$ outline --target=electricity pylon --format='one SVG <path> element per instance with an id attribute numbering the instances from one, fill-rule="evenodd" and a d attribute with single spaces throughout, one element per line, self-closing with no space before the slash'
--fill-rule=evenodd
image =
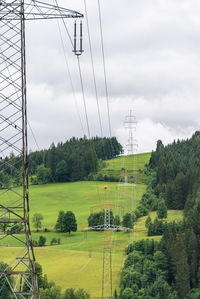
<path id="1" fill-rule="evenodd" d="M 37 1 L 11 0 L 0 0 L 0 189 L 2 189 L 0 193 L 0 246 L 10 245 L 16 247 L 14 251 L 12 250 L 13 256 L 6 267 L 0 271 L 0 279 L 2 283 L 0 289 L 0 295 L 3 294 L 4 286 L 9 287 L 13 298 L 39 298 L 36 268 L 31 236 L 29 216 L 29 186 L 28 163 L 27 126 L 26 73 L 25 36 L 25 24 L 26 20 L 52 19 L 61 18 L 82 18 L 83 15 L 75 11 L 69 10 Z M 82 52 L 82 48 L 78 50 Z M 10 176 L 13 180 L 9 180 Z M 76 46 L 75 50 L 78 51 Z"/>
<path id="2" fill-rule="evenodd" d="M 108 195 L 107 186 L 104 186 L 105 192 L 105 198 L 104 205 L 101 205 L 95 206 L 91 208 L 92 213 L 94 209 L 104 209 L 104 223 L 101 225 L 94 226 L 87 229 L 85 230 L 104 231 L 104 237 L 103 244 L 102 244 L 98 246 L 94 246 L 94 248 L 102 248 L 103 250 L 103 259 L 102 280 L 102 294 L 101 298 L 112 298 L 112 249 L 116 247 L 116 248 L 120 248 L 121 246 L 112 244 L 112 231 L 128 231 L 131 229 L 117 225 L 111 224 L 111 220 L 110 217 L 111 213 L 111 209 L 122 209 L 123 211 L 123 207 L 121 206 L 114 205 L 110 204 L 110 201 Z"/>
<path id="3" fill-rule="evenodd" d="M 136 117 L 132 114 L 132 110 L 130 110 L 130 114 L 125 117 L 124 127 L 128 130 L 128 141 L 126 147 L 127 151 L 127 155 L 133 155 L 132 168 L 132 172 L 131 179 L 133 182 L 132 184 L 128 182 L 128 167 L 125 167 L 124 172 L 124 184 L 121 185 L 124 186 L 124 206 L 127 206 L 128 198 L 130 201 L 130 208 L 133 213 L 134 209 L 134 203 L 136 199 L 136 163 L 136 158 L 135 154 L 137 150 L 138 146 L 137 141 L 135 138 L 136 127 L 137 125 Z M 131 273 L 134 269 L 134 255 L 131 256 L 130 279 L 129 286 L 131 288 L 133 284 L 133 278 L 131 274 Z M 134 238 L 134 229 L 130 230 L 129 243 L 130 244 L 128 245 L 133 244 Z M 131 187 L 131 193 L 133 194 L 128 194 L 128 187 Z M 130 165 L 129 168 L 130 170 Z"/>
<path id="4" fill-rule="evenodd" d="M 125 117 L 124 126 L 128 131 L 128 143 L 126 144 L 127 152 L 128 155 L 133 155 L 135 151 L 136 148 L 137 150 L 137 141 L 134 137 L 133 131 L 134 132 L 136 131 L 136 127 L 137 123 L 136 118 L 132 113 L 132 110 L 130 110 L 130 114 Z"/>

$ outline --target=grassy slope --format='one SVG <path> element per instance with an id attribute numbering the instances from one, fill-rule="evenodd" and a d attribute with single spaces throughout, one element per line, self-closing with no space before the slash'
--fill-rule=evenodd
<path id="1" fill-rule="evenodd" d="M 110 176 L 111 175 L 115 177 L 119 177 L 121 169 L 123 168 L 127 169 L 127 170 L 130 175 L 134 175 L 135 178 L 137 183 L 145 183 L 147 178 L 144 172 L 145 170 L 145 166 L 149 161 L 151 153 L 143 153 L 141 154 L 126 156 L 121 156 L 114 159 L 108 160 L 106 162 L 106 167 L 105 167 L 99 172 L 103 174 L 101 175 L 106 175 Z"/>
<path id="2" fill-rule="evenodd" d="M 103 204 L 105 196 L 103 187 L 105 182 L 79 182 L 75 183 L 52 184 L 40 186 L 31 186 L 30 191 L 31 219 L 35 211 L 44 215 L 43 227 L 52 229 L 55 224 L 59 210 L 71 210 L 75 213 L 78 224 L 78 233 L 73 233 L 70 237 L 66 234 L 53 232 L 45 233 L 37 233 L 33 232 L 33 239 L 38 239 L 39 235 L 44 235 L 47 239 L 47 245 L 53 237 L 61 238 L 61 245 L 49 246 L 42 248 L 35 248 L 36 259 L 43 267 L 44 273 L 47 273 L 48 277 L 53 280 L 64 289 L 70 287 L 76 288 L 81 287 L 89 290 L 92 296 L 101 296 L 102 260 L 102 250 L 93 247 L 103 243 L 103 232 L 89 232 L 85 235 L 81 230 L 87 226 L 87 217 L 89 216 L 91 207 L 97 205 Z M 113 289 L 119 285 L 119 274 L 124 259 L 123 250 L 114 249 L 113 260 Z M 118 183 L 112 183 L 108 182 L 109 197 L 112 204 L 116 203 L 124 206 L 123 191 L 123 187 L 119 187 Z M 0 247 L 0 252 L 1 260 L 9 262 L 17 253 L 21 249 L 13 247 Z M 142 217 L 137 223 L 135 229 L 135 239 L 140 239 L 146 236 L 146 230 L 144 225 L 146 217 Z M 113 242 L 125 247 L 128 243 L 128 234 L 123 232 L 112 234 Z M 134 204 L 135 206 L 145 190 L 145 185 L 139 183 L 136 187 L 136 195 Z M 144 164 L 148 162 L 149 154 L 138 155 L 138 168 L 143 169 Z M 115 171 L 119 171 L 121 168 L 120 164 L 124 158 L 120 157 L 109 161 Z M 174 217 L 180 217 L 181 211 L 170 211 L 169 216 L 170 220 Z M 6 241 L 12 246 L 16 246 L 16 242 L 8 239 L 1 241 L 0 245 L 6 245 Z M 132 200 L 127 200 L 125 205 L 130 211 Z M 120 196 L 116 196 L 116 190 L 120 191 Z M 129 156 L 128 161 L 127 166 L 131 164 Z M 8 194 L 9 198 L 14 194 Z"/>

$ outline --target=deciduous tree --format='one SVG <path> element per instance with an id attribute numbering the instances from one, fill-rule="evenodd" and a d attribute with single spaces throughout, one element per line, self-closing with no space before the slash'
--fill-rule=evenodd
<path id="1" fill-rule="evenodd" d="M 44 219 L 42 214 L 38 213 L 35 213 L 33 216 L 32 220 L 34 228 L 35 227 L 37 231 L 38 232 L 42 227 L 42 220 Z"/>

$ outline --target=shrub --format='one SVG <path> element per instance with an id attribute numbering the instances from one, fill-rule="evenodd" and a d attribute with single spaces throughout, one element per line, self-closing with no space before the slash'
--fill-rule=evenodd
<path id="1" fill-rule="evenodd" d="M 50 244 L 52 245 L 57 244 L 57 240 L 54 236 L 54 238 L 52 238 Z"/>
<path id="2" fill-rule="evenodd" d="M 42 247 L 43 246 L 44 246 L 46 242 L 46 238 L 44 236 L 40 236 L 38 242 L 38 246 Z"/>

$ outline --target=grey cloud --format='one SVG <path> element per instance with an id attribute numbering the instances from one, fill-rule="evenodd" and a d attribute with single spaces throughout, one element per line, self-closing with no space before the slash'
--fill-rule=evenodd
<path id="1" fill-rule="evenodd" d="M 200 58 L 199 54 L 200 42 L 200 3 L 196 0 L 137 0 L 124 0 L 123 4 L 118 0 L 109 1 L 101 1 L 107 75 L 112 125 L 113 131 L 125 145 L 123 129 L 123 120 L 129 109 L 133 108 L 138 119 L 138 129 L 141 150 L 151 150 L 156 139 L 163 136 L 164 142 L 169 142 L 176 138 L 187 137 L 200 126 L 198 112 L 200 108 L 199 99 Z M 57 21 L 43 22 L 32 25 L 27 24 L 27 56 L 29 91 L 29 113 L 30 121 L 41 146 L 49 146 L 51 142 L 65 140 L 73 135 L 79 136 L 83 135 L 78 115 L 79 110 L 84 128 L 84 132 L 86 132 L 85 118 L 76 59 L 73 55 L 71 46 L 60 22 L 67 57 L 76 94 L 78 110 L 77 110 L 66 67 L 58 29 Z M 108 126 L 99 27 L 97 5 L 97 1 L 87 0 L 90 26 L 100 106 L 105 135 L 108 135 Z M 85 24 L 84 33 L 84 43 L 85 51 L 81 58 L 84 85 L 92 136 L 99 133 L 99 127 L 87 36 Z M 60 0 L 59 5 L 84 12 L 83 1 L 79 0 L 66 2 Z M 73 20 L 66 21 L 72 34 Z M 31 147 L 35 146 L 30 138 Z M 152 134 L 148 131 L 151 127 Z"/>

